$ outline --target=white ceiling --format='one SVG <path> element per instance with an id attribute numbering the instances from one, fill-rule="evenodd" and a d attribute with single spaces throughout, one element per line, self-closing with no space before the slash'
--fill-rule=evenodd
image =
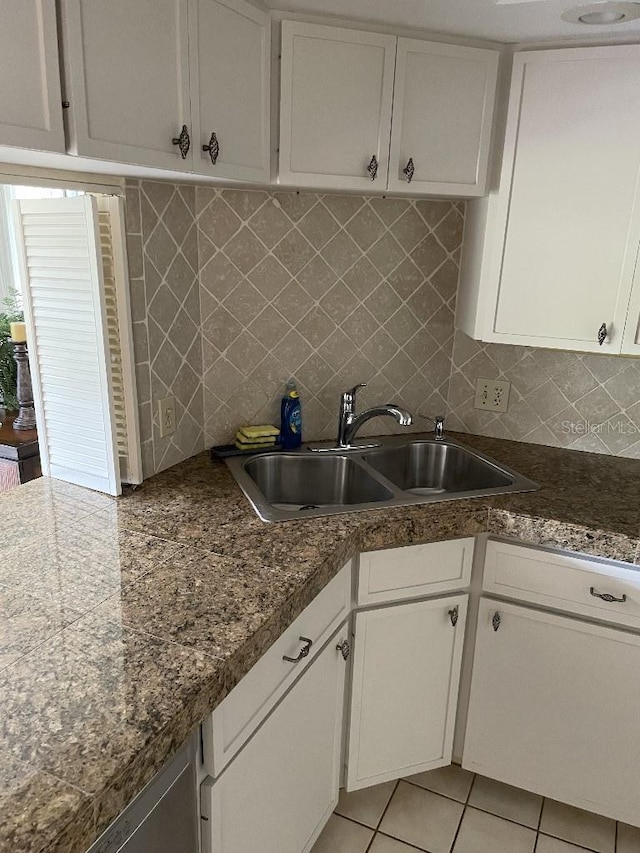
<path id="1" fill-rule="evenodd" d="M 608 42 L 623 41 L 640 37 L 640 19 L 618 25 L 594 26 L 567 23 L 561 19 L 562 13 L 577 6 L 587 5 L 590 0 L 263 0 L 268 7 L 282 11 L 334 16 L 369 23 L 424 30 L 428 32 L 479 38 L 506 43 L 562 39 L 588 39 L 596 37 Z"/>

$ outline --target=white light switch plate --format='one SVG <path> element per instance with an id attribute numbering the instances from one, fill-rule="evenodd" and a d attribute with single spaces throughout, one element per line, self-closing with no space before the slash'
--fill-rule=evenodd
<path id="1" fill-rule="evenodd" d="M 487 410 L 497 412 L 508 412 L 508 407 L 511 383 L 505 380 L 478 379 L 476 382 L 476 390 L 474 404 L 474 408 L 481 410 Z"/>

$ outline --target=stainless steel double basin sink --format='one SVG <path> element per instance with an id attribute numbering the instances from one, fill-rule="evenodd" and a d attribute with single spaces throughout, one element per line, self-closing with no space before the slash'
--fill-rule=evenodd
<path id="1" fill-rule="evenodd" d="M 346 451 L 315 453 L 304 447 L 294 452 L 270 452 L 248 457 L 234 457 L 226 460 L 231 472 L 259 516 L 266 521 L 325 516 L 341 513 L 420 504 L 446 500 L 537 490 L 537 484 L 495 461 L 452 440 L 408 439 L 397 436 L 380 440 L 380 445 L 373 448 L 356 448 Z"/>

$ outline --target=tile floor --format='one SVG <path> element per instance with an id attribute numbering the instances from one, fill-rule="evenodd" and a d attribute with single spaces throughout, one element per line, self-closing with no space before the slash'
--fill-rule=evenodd
<path id="1" fill-rule="evenodd" d="M 424 773 L 349 794 L 342 792 L 338 806 L 311 853 L 448 853 L 598 853 L 640 853 L 640 830 L 473 774 L 454 766 Z"/>

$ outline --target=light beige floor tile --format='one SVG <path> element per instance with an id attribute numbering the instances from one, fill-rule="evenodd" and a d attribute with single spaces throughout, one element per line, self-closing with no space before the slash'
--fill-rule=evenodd
<path id="1" fill-rule="evenodd" d="M 462 769 L 458 764 L 442 768 L 417 774 L 407 777 L 407 781 L 432 791 L 462 802 L 466 802 L 475 774 Z"/>
<path id="2" fill-rule="evenodd" d="M 381 833 L 377 833 L 371 846 L 368 853 L 416 853 L 420 849 L 384 835 Z"/>
<path id="3" fill-rule="evenodd" d="M 416 786 L 400 781 L 380 825 L 380 830 L 386 834 L 433 853 L 449 853 L 464 809 L 463 805 Z"/>
<path id="4" fill-rule="evenodd" d="M 471 805 L 495 815 L 509 819 L 525 826 L 537 829 L 543 802 L 543 798 L 539 796 L 485 777 L 476 776 L 468 802 Z"/>
<path id="5" fill-rule="evenodd" d="M 615 821 L 552 800 L 546 799 L 544 803 L 540 831 L 577 845 L 586 847 L 601 853 L 614 853 L 615 843 Z"/>
<path id="6" fill-rule="evenodd" d="M 454 848 L 452 853 L 487 853 L 491 851 L 502 851 L 510 853 L 533 853 L 536 840 L 536 832 L 496 816 L 468 807 L 467 806 Z"/>
<path id="7" fill-rule="evenodd" d="M 392 781 L 350 793 L 341 790 L 339 800 L 335 813 L 343 816 L 375 829 L 379 822 L 395 788 L 396 782 Z"/>
<path id="8" fill-rule="evenodd" d="M 640 829 L 622 823 L 618 823 L 617 844 L 616 849 L 617 853 L 640 853 Z"/>
<path id="9" fill-rule="evenodd" d="M 540 834 L 538 839 L 535 853 L 588 853 L 585 848 L 581 847 L 547 836 Z"/>
<path id="10" fill-rule="evenodd" d="M 351 821 L 333 814 L 312 849 L 312 853 L 365 853 L 374 833 L 369 829 Z"/>

